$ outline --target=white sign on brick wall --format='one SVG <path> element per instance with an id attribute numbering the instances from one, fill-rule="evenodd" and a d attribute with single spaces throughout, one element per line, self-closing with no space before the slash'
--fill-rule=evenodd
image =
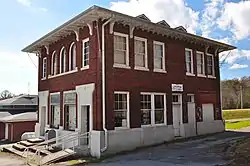
<path id="1" fill-rule="evenodd" d="M 172 84 L 172 91 L 175 92 L 183 92 L 183 84 Z"/>

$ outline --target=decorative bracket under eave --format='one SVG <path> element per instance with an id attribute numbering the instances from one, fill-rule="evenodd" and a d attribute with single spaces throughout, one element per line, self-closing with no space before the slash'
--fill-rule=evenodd
<path id="1" fill-rule="evenodd" d="M 206 46 L 205 50 L 205 54 L 209 54 L 208 53 L 209 46 Z"/>
<path id="2" fill-rule="evenodd" d="M 76 40 L 79 41 L 79 31 L 80 29 L 76 30 L 73 30 L 76 36 Z"/>
<path id="3" fill-rule="evenodd" d="M 115 21 L 111 21 L 113 22 L 110 22 L 109 31 L 110 34 L 113 34 L 114 30 L 113 30 L 115 23 Z"/>
<path id="4" fill-rule="evenodd" d="M 135 27 L 136 26 L 131 26 L 130 24 L 129 28 L 130 28 L 129 32 L 130 34 L 130 38 L 133 38 L 133 34 Z"/>
<path id="5" fill-rule="evenodd" d="M 216 48 L 215 51 L 214 55 L 215 54 L 214 56 L 216 56 L 218 52 L 220 49 L 218 48 Z"/>
<path id="6" fill-rule="evenodd" d="M 87 25 L 89 29 L 89 33 L 92 37 L 93 33 L 93 24 L 91 23 L 87 23 Z"/>
<path id="7" fill-rule="evenodd" d="M 35 51 L 36 56 L 38 56 L 38 58 L 41 58 L 41 49 L 40 51 L 39 49 Z"/>
<path id="8" fill-rule="evenodd" d="M 46 50 L 46 54 L 49 55 L 49 47 L 50 46 L 46 45 L 44 46 Z"/>

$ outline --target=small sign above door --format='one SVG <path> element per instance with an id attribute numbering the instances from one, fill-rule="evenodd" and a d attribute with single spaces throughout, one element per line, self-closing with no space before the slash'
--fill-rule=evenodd
<path id="1" fill-rule="evenodd" d="M 172 84 L 172 91 L 175 92 L 183 92 L 183 84 Z"/>

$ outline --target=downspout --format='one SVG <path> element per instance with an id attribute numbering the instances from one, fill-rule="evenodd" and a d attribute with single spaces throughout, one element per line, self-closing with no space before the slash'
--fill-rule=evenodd
<path id="1" fill-rule="evenodd" d="M 106 111 L 105 107 L 106 108 L 105 104 L 106 100 L 105 95 L 105 26 L 112 20 L 113 16 L 111 16 L 104 24 L 103 22 L 102 29 L 102 112 L 103 124 L 103 128 L 105 135 L 105 139 L 104 143 L 105 142 L 104 146 L 101 150 L 101 152 L 103 152 L 107 150 L 108 144 L 108 132 L 106 126 Z"/>

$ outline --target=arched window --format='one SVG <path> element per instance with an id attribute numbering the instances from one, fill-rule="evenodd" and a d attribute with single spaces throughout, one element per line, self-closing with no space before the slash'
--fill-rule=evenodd
<path id="1" fill-rule="evenodd" d="M 76 66 L 76 45 L 74 42 L 70 45 L 69 56 L 69 70 L 72 71 L 70 70 L 75 70 Z"/>
<path id="2" fill-rule="evenodd" d="M 51 62 L 51 75 L 56 75 L 57 73 L 57 60 L 58 58 L 55 50 L 52 55 Z"/>
<path id="3" fill-rule="evenodd" d="M 64 46 L 61 50 L 60 55 L 60 73 L 62 73 L 66 71 L 66 52 Z"/>

